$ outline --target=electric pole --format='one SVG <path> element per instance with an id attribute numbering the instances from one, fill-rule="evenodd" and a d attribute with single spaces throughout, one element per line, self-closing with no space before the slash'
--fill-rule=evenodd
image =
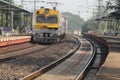
<path id="1" fill-rule="evenodd" d="M 82 17 L 80 15 L 80 11 L 78 11 L 79 17 Z"/>
<path id="2" fill-rule="evenodd" d="M 36 9 L 36 0 L 34 0 L 34 12 Z"/>
<path id="3" fill-rule="evenodd" d="M 21 7 L 24 7 L 24 3 L 23 5 L 24 0 L 21 0 Z"/>

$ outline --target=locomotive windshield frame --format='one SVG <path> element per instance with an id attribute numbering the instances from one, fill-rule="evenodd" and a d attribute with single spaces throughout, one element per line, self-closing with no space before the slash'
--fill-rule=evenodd
<path id="1" fill-rule="evenodd" d="M 36 17 L 36 22 L 39 23 L 58 23 L 58 17 L 55 15 L 46 16 L 43 14 L 41 14 Z"/>

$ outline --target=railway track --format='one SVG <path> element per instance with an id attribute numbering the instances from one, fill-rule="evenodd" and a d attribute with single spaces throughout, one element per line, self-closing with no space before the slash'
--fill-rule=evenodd
<path id="1" fill-rule="evenodd" d="M 72 37 L 69 36 L 65 38 L 61 43 L 50 45 L 45 45 L 43 46 L 38 44 L 37 46 L 24 49 L 11 52 L 12 53 L 6 53 L 10 55 L 12 59 L 3 60 L 4 61 L 0 62 L 0 79 L 3 80 L 14 80 L 25 76 L 26 75 L 30 74 L 30 73 L 35 71 L 42 67 L 47 65 L 63 56 L 68 52 L 73 49 L 76 43 L 76 39 Z M 19 55 L 21 56 L 14 56 L 16 55 L 20 54 Z M 2 57 L 4 59 L 5 55 L 3 56 Z M 22 57 L 21 55 L 22 53 Z M 1 56 L 0 57 L 1 59 Z"/>
<path id="2" fill-rule="evenodd" d="M 81 37 L 82 38 L 77 37 L 77 38 L 80 42 L 77 43 L 76 48 L 71 51 L 66 55 L 58 60 L 47 66 L 46 66 L 39 70 L 19 80 L 78 80 L 82 78 L 84 74 L 84 73 L 90 64 L 94 56 L 94 51 L 93 46 L 90 42 L 85 39 Z M 80 48 L 80 44 L 81 42 L 81 46 Z"/>
<path id="3" fill-rule="evenodd" d="M 94 80 L 96 76 L 97 73 L 101 67 L 104 63 L 106 59 L 109 52 L 109 49 L 108 42 L 104 39 L 95 35 L 89 34 L 84 34 L 84 38 L 85 38 L 91 42 L 93 44 L 94 48 L 96 48 L 94 57 L 90 65 L 87 70 L 85 75 L 82 80 Z"/>
<path id="4" fill-rule="evenodd" d="M 12 52 L 18 51 L 23 49 L 27 49 L 28 48 L 37 46 L 37 44 L 32 44 L 28 42 L 27 43 L 23 43 L 9 46 L 1 47 L 0 50 L 0 55 L 3 55 L 8 53 L 8 54 Z"/>
<path id="5" fill-rule="evenodd" d="M 100 67 L 104 62 L 106 56 L 108 55 L 105 53 L 109 51 L 105 50 L 103 50 L 108 48 L 106 41 L 91 35 L 85 36 L 88 37 L 86 38 L 91 37 L 90 41 L 88 38 L 88 40 L 81 37 L 75 36 L 78 38 L 72 37 L 69 35 L 60 43 L 52 45 L 47 45 L 41 46 L 43 45 L 36 44 L 33 46 L 27 48 L 27 47 L 23 49 L 23 47 L 20 49 L 21 48 L 11 50 L 10 53 L 7 53 L 3 56 L 0 55 L 1 60 L 0 65 L 0 79 L 3 80 L 19 80 L 17 79 L 24 80 L 78 80 L 80 79 L 85 80 L 89 78 L 92 79 L 95 77 L 91 78 L 91 74 L 96 73 Z M 99 63 L 97 64 L 93 65 L 95 64 L 93 63 Z M 86 75 L 88 75 L 87 78 L 86 77 L 85 79 Z M 26 44 L 22 45 L 24 46 Z M 30 43 L 25 43 L 28 44 Z M 97 67 L 95 66 L 98 65 Z"/>
<path id="6" fill-rule="evenodd" d="M 34 45 L 30 44 L 32 45 L 24 48 L 24 50 L 21 46 L 20 49 L 10 51 L 10 52 L 6 54 L 0 55 L 0 62 L 2 62 L 14 59 L 25 56 L 26 55 L 28 55 L 36 52 L 40 50 L 43 50 L 50 47 L 51 46 L 46 46 L 36 45 L 32 44 Z"/>

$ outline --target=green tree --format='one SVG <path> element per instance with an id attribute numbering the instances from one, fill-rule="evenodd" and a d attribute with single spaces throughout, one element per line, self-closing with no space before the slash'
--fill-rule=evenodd
<path id="1" fill-rule="evenodd" d="M 87 19 L 86 24 L 87 24 L 89 29 L 92 30 L 98 29 L 98 27 L 95 22 L 95 18 L 92 18 L 88 20 Z"/>
<path id="2" fill-rule="evenodd" d="M 97 24 L 95 22 L 95 18 L 90 18 L 92 19 L 87 20 L 82 27 L 82 29 L 81 33 L 84 34 L 82 33 L 87 33 L 88 31 L 92 31 L 97 32 L 98 28 Z"/>
<path id="3" fill-rule="evenodd" d="M 82 27 L 81 34 L 87 33 L 89 31 L 88 24 L 86 23 L 84 23 Z"/>
<path id="4" fill-rule="evenodd" d="M 116 0 L 116 6 L 119 11 L 120 9 L 120 0 Z"/>
<path id="5" fill-rule="evenodd" d="M 65 16 L 66 16 L 66 17 L 68 21 L 68 30 L 72 31 L 75 30 L 80 30 L 85 21 L 77 15 L 67 12 L 63 12 L 65 13 L 61 13 Z"/>

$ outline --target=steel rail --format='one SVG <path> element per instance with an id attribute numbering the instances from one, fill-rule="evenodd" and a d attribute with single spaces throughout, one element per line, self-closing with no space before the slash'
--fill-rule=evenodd
<path id="1" fill-rule="evenodd" d="M 90 44 L 92 47 L 93 52 L 91 53 L 93 53 L 91 58 L 86 66 L 83 70 L 78 76 L 78 78 L 77 76 L 75 80 L 80 80 L 84 78 L 89 68 L 89 67 L 94 59 L 97 47 L 96 49 L 96 47 L 93 42 L 94 41 L 89 40 L 91 39 L 86 38 L 84 38 L 90 42 Z"/>
<path id="2" fill-rule="evenodd" d="M 64 61 L 68 58 L 78 50 L 80 46 L 80 42 L 78 38 L 78 36 L 73 36 L 77 41 L 76 45 L 75 43 L 76 47 L 75 45 L 74 49 L 70 50 L 67 54 L 54 62 L 44 67 L 39 70 L 38 70 L 35 72 L 21 79 L 18 80 L 31 80 L 35 78 L 40 75 L 41 75 L 49 70 L 53 68 Z"/>
<path id="3" fill-rule="evenodd" d="M 91 41 L 87 39 L 91 44 L 89 45 L 94 46 L 92 48 L 93 52 L 91 53 L 93 53 L 91 58 L 86 66 L 83 70 L 75 80 L 79 80 L 83 78 L 85 74 L 88 69 L 88 68 L 90 65 L 95 55 L 96 49 L 96 48 L 92 42 L 93 41 Z"/>
<path id="4" fill-rule="evenodd" d="M 81 47 L 69 58 L 62 63 L 57 66 L 51 70 L 42 75 L 40 75 L 40 77 L 35 78 L 35 80 L 39 80 L 43 79 L 45 80 L 49 80 L 50 77 L 50 80 L 79 80 L 83 78 L 86 74 L 87 69 L 88 70 L 90 69 L 88 69 L 94 57 L 95 52 L 94 51 L 96 50 L 93 50 L 94 48 L 92 44 L 88 41 L 89 40 L 84 39 L 79 40 L 81 41 Z M 55 76 L 51 74 L 59 75 L 60 76 Z M 30 78 L 29 80 L 31 80 Z"/>
<path id="5" fill-rule="evenodd" d="M 47 66 L 46 66 L 39 70 L 19 80 L 32 80 L 46 72 L 55 67 L 59 64 L 66 60 L 68 58 L 73 54 L 79 49 L 80 45 L 77 44 L 81 44 L 80 43 L 78 36 L 74 36 L 78 41 L 79 42 L 75 44 L 78 46 L 75 47 L 77 48 L 75 48 L 68 53 L 68 54 L 54 62 Z M 78 74 L 80 75 L 77 75 L 77 78 L 76 76 L 74 80 L 79 80 L 83 79 L 83 78 L 86 74 L 89 69 L 90 66 L 94 59 L 96 51 L 96 47 L 93 42 L 94 41 L 88 40 L 90 39 L 85 38 L 89 43 L 89 44 L 91 47 L 91 53 L 90 51 L 91 55 L 88 62 L 87 61 L 87 65 L 86 63 L 85 66 L 83 70 Z"/>

